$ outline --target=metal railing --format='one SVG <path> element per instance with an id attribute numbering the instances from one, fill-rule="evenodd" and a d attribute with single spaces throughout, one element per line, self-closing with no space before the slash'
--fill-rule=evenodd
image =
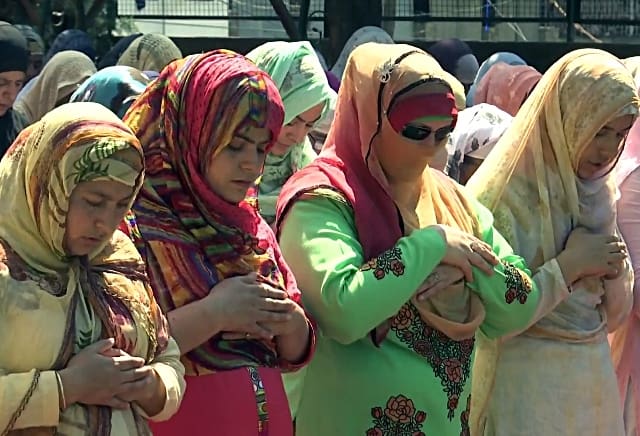
<path id="1" fill-rule="evenodd" d="M 559 28 L 559 36 L 571 42 L 578 37 L 595 41 L 609 37 L 640 37 L 640 0 L 385 0 L 383 22 L 452 23 L 459 22 L 480 23 L 487 29 L 504 22 L 513 25 L 532 23 Z M 176 19 L 185 20 L 196 19 L 240 21 L 279 21 L 269 0 L 146 0 L 145 8 L 137 10 L 135 0 L 118 0 L 118 14 L 136 19 Z M 309 22 L 324 22 L 324 0 L 309 0 Z M 302 0 L 284 0 L 293 19 L 299 19 Z"/>

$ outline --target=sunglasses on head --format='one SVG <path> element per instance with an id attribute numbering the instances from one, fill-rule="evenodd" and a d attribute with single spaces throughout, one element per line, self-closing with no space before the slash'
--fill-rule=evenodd
<path id="1" fill-rule="evenodd" d="M 453 129 L 452 125 L 443 127 L 434 131 L 428 126 L 419 126 L 410 124 L 406 124 L 403 128 L 401 132 L 400 132 L 402 136 L 408 139 L 418 141 L 426 140 L 433 132 L 436 142 L 444 141 Z"/>

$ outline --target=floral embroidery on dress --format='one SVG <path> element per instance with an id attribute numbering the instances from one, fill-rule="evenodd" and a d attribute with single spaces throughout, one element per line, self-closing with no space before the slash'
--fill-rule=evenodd
<path id="1" fill-rule="evenodd" d="M 461 423 L 461 431 L 460 436 L 470 436 L 470 432 L 469 421 L 470 413 L 471 397 L 470 394 L 467 398 L 466 409 L 462 413 L 460 417 Z"/>
<path id="2" fill-rule="evenodd" d="M 402 261 L 402 252 L 400 248 L 395 247 L 384 252 L 377 257 L 372 259 L 362 266 L 361 271 L 373 271 L 375 277 L 379 280 L 383 279 L 387 274 L 392 273 L 397 277 L 398 277 L 404 274 L 405 267 Z"/>
<path id="3" fill-rule="evenodd" d="M 517 299 L 522 304 L 526 303 L 528 296 L 532 289 L 531 279 L 522 271 L 512 265 L 507 263 L 503 263 L 504 267 L 505 281 L 507 289 L 505 293 L 505 299 L 508 304 L 512 303 Z"/>
<path id="4" fill-rule="evenodd" d="M 429 326 L 423 322 L 416 308 L 412 304 L 406 303 L 391 321 L 391 328 L 402 342 L 419 355 L 425 358 L 433 369 L 434 373 L 440 380 L 448 399 L 446 406 L 448 411 L 447 418 L 452 420 L 470 374 L 471 358 L 475 342 L 474 338 L 459 341 L 455 341 L 449 338 L 443 333 Z"/>
<path id="5" fill-rule="evenodd" d="M 427 418 L 426 412 L 416 409 L 412 400 L 400 394 L 389 398 L 384 409 L 378 406 L 371 409 L 374 426 L 366 431 L 366 436 L 394 436 L 399 435 L 426 436 L 422 430 L 423 425 Z"/>

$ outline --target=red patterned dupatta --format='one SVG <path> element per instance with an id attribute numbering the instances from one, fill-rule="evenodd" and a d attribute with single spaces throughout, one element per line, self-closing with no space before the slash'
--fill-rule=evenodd
<path id="1" fill-rule="evenodd" d="M 257 212 L 255 203 L 247 200 L 235 205 L 226 202 L 210 189 L 204 178 L 206 162 L 230 142 L 235 131 L 249 123 L 270 129 L 273 139 L 277 138 L 283 122 L 284 111 L 277 89 L 267 74 L 261 71 L 245 58 L 233 52 L 221 50 L 188 57 L 170 64 L 130 108 L 124 119 L 142 142 L 146 161 L 146 178 L 140 194 L 133 208 L 141 238 L 137 238 L 137 245 L 146 260 L 149 274 L 157 300 L 165 312 L 205 297 L 213 286 L 226 278 L 255 272 L 275 286 L 288 291 L 291 298 L 299 301 L 299 292 L 292 276 L 283 262 L 273 233 Z M 183 359 L 189 375 L 248 366 L 279 366 L 274 344 L 255 340 L 228 341 L 216 336 L 189 353 Z"/>

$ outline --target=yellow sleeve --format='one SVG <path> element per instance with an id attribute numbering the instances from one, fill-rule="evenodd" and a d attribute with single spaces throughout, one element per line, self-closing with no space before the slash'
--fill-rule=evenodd
<path id="1" fill-rule="evenodd" d="M 54 371 L 43 371 L 38 374 L 35 369 L 25 373 L 8 373 L 0 369 L 0 434 L 5 430 L 17 430 L 35 427 L 57 427 L 60 413 L 57 378 Z M 10 426 L 12 419 L 17 416 L 14 423 Z"/>

